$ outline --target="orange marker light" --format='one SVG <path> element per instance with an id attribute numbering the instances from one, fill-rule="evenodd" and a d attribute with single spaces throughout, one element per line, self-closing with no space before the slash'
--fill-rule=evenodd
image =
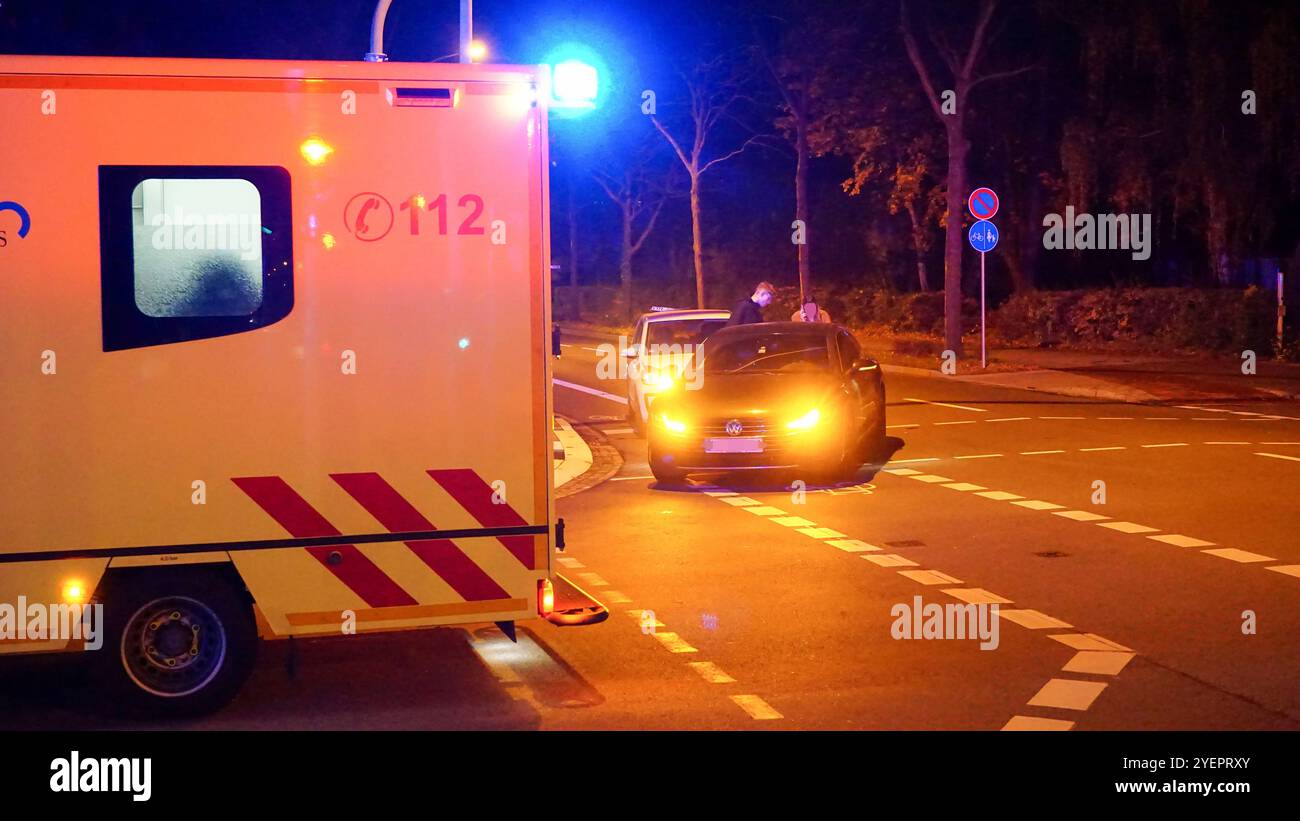
<path id="1" fill-rule="evenodd" d="M 329 144 L 318 138 L 313 137 L 306 140 L 300 145 L 300 152 L 304 159 L 310 164 L 314 166 L 322 165 L 334 150 Z"/>
<path id="2" fill-rule="evenodd" d="M 548 579 L 541 579 L 538 583 L 538 606 L 539 616 L 545 617 L 554 611 L 554 590 L 552 582 Z"/>
<path id="3" fill-rule="evenodd" d="M 84 585 L 78 580 L 70 580 L 64 583 L 62 591 L 63 602 L 77 604 L 85 602 L 86 593 Z"/>

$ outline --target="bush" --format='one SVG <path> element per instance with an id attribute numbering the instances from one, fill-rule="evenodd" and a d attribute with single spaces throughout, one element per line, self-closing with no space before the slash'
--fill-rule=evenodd
<path id="1" fill-rule="evenodd" d="M 990 316 L 990 330 L 1003 343 L 1043 345 L 1072 344 L 1081 346 L 1120 344 L 1161 350 L 1190 349 L 1211 351 L 1272 350 L 1273 295 L 1253 287 L 1245 290 L 1178 288 L 1136 288 L 1023 293 L 1014 295 Z"/>

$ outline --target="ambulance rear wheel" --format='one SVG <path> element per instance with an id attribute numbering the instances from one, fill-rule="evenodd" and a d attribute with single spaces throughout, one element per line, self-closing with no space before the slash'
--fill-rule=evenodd
<path id="1" fill-rule="evenodd" d="M 196 716 L 213 712 L 229 702 L 247 679 L 256 657 L 257 637 L 249 603 L 233 585 L 215 573 L 125 572 L 114 579 L 105 601 L 105 641 L 98 653 L 105 693 L 117 709 L 131 716 L 169 718 Z"/>

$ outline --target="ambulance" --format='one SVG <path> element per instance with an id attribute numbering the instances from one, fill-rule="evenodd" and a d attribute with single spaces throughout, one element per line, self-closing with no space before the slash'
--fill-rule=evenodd
<path id="1" fill-rule="evenodd" d="M 251 670 L 259 641 L 495 622 L 513 638 L 517 621 L 542 617 L 558 624 L 595 623 L 608 615 L 603 606 L 552 573 L 552 554 L 564 545 L 553 494 L 546 68 L 498 65 L 0 56 L 0 121 L 5 125 L 0 177 L 0 605 L 11 614 L 80 606 L 78 623 L 0 635 L 0 655 L 81 651 L 117 705 L 156 716 L 211 712 L 234 696 Z"/>

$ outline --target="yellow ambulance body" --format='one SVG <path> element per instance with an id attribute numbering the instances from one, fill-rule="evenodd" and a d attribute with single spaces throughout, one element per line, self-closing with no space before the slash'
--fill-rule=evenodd
<path id="1" fill-rule="evenodd" d="M 230 696 L 226 669 L 252 629 L 263 638 L 328 635 L 474 622 L 511 622 L 546 614 L 554 539 L 550 417 L 546 74 L 540 68 L 474 65 L 0 56 L 0 110 L 5 149 L 0 181 L 0 602 L 102 602 L 110 641 L 97 653 L 150 703 L 187 704 Z M 65 639 L 0 641 L 0 653 L 78 649 Z"/>

